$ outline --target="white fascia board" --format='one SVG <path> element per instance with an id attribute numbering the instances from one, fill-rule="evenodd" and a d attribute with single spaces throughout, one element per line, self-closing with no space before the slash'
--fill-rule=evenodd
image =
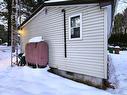
<path id="1" fill-rule="evenodd" d="M 107 52 L 108 38 L 107 39 L 108 27 L 108 8 L 106 7 L 104 7 L 104 78 L 107 79 L 107 69 L 108 71 L 107 67 L 108 69 L 107 64 L 107 54 L 108 56 Z"/>

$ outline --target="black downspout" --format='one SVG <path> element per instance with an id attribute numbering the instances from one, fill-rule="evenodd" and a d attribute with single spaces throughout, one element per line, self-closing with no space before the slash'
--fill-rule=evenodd
<path id="1" fill-rule="evenodd" d="M 66 13 L 65 9 L 62 9 L 62 10 L 64 17 L 64 51 L 65 59 L 67 57 L 67 53 L 66 44 Z"/>

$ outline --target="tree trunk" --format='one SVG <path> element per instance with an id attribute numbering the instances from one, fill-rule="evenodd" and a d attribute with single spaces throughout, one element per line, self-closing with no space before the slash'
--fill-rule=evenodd
<path id="1" fill-rule="evenodd" d="M 8 12 L 8 46 L 12 45 L 11 44 L 11 21 L 12 9 L 12 0 L 7 0 L 7 4 Z"/>

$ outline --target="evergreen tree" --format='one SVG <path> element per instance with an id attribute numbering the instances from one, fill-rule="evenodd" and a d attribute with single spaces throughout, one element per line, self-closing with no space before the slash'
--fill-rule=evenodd
<path id="1" fill-rule="evenodd" d="M 0 43 L 3 43 L 7 42 L 7 31 L 5 31 L 5 29 L 4 25 L 0 25 L 0 36 L 1 42 Z"/>
<path id="2" fill-rule="evenodd" d="M 17 0 L 21 2 L 18 2 L 18 4 L 20 8 L 19 15 L 18 14 L 19 18 L 19 22 L 22 22 L 20 23 L 18 24 L 20 24 L 31 15 L 33 12 L 34 11 L 45 1 L 43 0 Z M 12 7 L 12 0 L 2 0 L 4 1 L 0 3 L 0 8 L 2 6 L 3 7 L 4 5 L 4 9 L 8 11 L 0 11 L 0 15 L 3 21 L 7 22 L 8 37 L 8 45 L 11 45 L 11 27 L 12 23 L 11 20 L 12 22 L 11 17 L 13 11 L 13 13 L 16 12 L 15 9 L 12 9 L 13 5 Z M 24 18 L 23 21 L 22 21 L 21 17 Z M 14 21 L 13 23 L 15 23 Z"/>
<path id="3" fill-rule="evenodd" d="M 118 13 L 115 17 L 113 30 L 112 33 L 111 37 L 109 39 L 109 44 L 120 45 L 120 44 L 123 40 L 123 36 L 122 38 L 123 34 L 122 36 L 123 32 L 123 21 L 124 17 L 123 19 L 123 14 Z"/>
<path id="4" fill-rule="evenodd" d="M 20 11 L 20 17 L 23 18 L 25 18 L 20 22 L 22 22 L 30 16 L 40 5 L 44 3 L 44 1 L 47 1 L 45 0 L 21 0 L 20 5 L 21 10 Z"/>
<path id="5" fill-rule="evenodd" d="M 108 44 L 118 45 L 122 47 L 127 47 L 127 7 L 122 14 L 118 13 L 115 17 L 114 21 L 114 25 L 113 30 L 111 36 L 108 41 L 110 43 Z"/>
<path id="6" fill-rule="evenodd" d="M 8 45 L 11 45 L 11 20 L 12 8 L 11 3 L 12 5 L 12 0 L 2 0 L 4 1 L 0 3 L 0 6 L 3 6 L 5 10 L 8 10 L 6 11 L 2 11 L 0 12 L 0 16 L 4 18 L 2 20 L 7 22 L 8 38 Z M 5 24 L 5 26 L 6 26 L 6 25 Z"/>

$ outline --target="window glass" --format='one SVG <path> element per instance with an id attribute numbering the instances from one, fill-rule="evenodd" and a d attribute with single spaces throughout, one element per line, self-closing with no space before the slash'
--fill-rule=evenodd
<path id="1" fill-rule="evenodd" d="M 70 32 L 69 30 L 70 34 L 70 39 L 78 38 L 82 38 L 80 37 L 81 29 L 81 20 L 80 22 L 81 18 L 81 15 L 77 15 L 75 16 L 71 16 L 70 19 Z"/>

